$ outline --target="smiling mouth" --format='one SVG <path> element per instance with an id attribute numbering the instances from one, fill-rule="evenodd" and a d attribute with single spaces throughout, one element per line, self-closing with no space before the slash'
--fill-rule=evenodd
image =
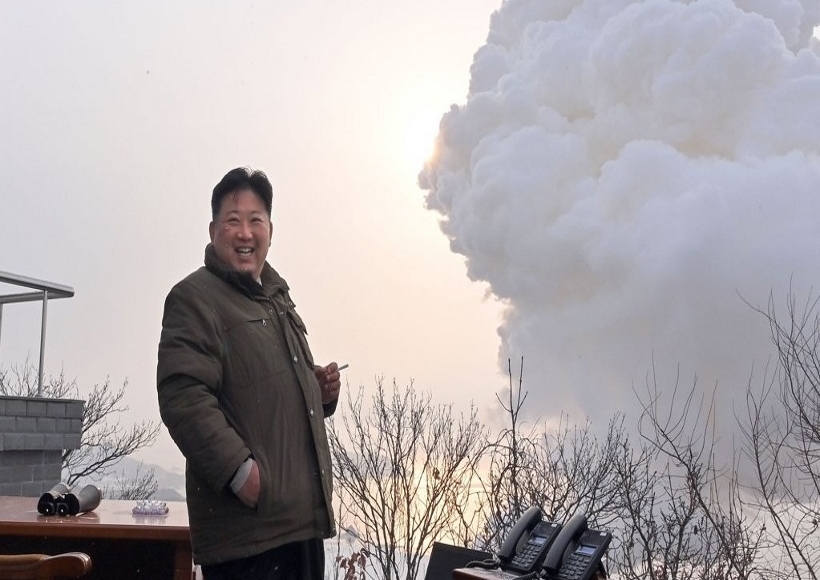
<path id="1" fill-rule="evenodd" d="M 245 256 L 249 256 L 253 253 L 253 249 L 249 248 L 239 248 L 235 251 L 239 254 Z"/>

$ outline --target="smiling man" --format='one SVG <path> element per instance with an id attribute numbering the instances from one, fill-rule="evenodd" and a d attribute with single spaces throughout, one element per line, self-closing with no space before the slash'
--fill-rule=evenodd
<path id="1" fill-rule="evenodd" d="M 291 299 L 288 285 L 266 261 L 272 235 L 271 215 L 272 187 L 264 172 L 238 168 L 228 172 L 214 188 L 211 202 L 213 219 L 209 227 L 211 243 L 206 247 L 204 265 L 173 287 L 166 300 L 158 356 L 158 398 L 162 419 L 186 459 L 186 493 L 194 561 L 201 565 L 205 580 L 244 579 L 321 580 L 325 577 L 323 539 L 335 533 L 332 509 L 332 474 L 324 418 L 335 411 L 341 385 L 337 365 L 315 366 L 306 338 L 306 328 Z"/>

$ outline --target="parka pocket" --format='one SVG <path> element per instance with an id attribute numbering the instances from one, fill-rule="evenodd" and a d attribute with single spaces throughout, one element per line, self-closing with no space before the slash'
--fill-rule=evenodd
<path id="1" fill-rule="evenodd" d="M 259 471 L 260 487 L 258 500 L 256 509 L 259 514 L 269 514 L 272 510 L 272 500 L 273 496 L 272 487 L 273 483 L 269 466 L 264 456 L 255 457 Z"/>
<path id="2" fill-rule="evenodd" d="M 260 473 L 260 490 L 257 511 L 261 516 L 268 517 L 272 516 L 284 521 L 296 521 L 311 513 L 314 491 L 316 482 L 311 475 L 310 462 L 304 458 L 304 454 L 300 453 L 298 459 L 295 455 L 291 441 L 283 438 L 280 445 L 273 441 L 268 441 L 260 445 L 254 455 L 258 462 Z M 271 447 L 279 447 L 273 451 Z"/>
<path id="3" fill-rule="evenodd" d="M 289 361 L 288 351 L 277 328 L 278 324 L 268 318 L 251 318 L 234 323 L 226 329 L 225 344 L 224 382 L 242 389 L 256 383 L 267 380 L 286 369 Z"/>

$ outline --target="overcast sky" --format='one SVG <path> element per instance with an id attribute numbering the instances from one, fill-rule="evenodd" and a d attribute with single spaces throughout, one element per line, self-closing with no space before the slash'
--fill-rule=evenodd
<path id="1" fill-rule="evenodd" d="M 485 39 L 496 0 L 434 0 L 408 3 L 361 0 L 332 3 L 309 0 L 297 2 L 6 2 L 0 25 L 0 64 L 4 87 L 0 95 L 0 174 L 3 226 L 0 230 L 0 270 L 74 286 L 76 297 L 50 303 L 46 352 L 46 370 L 77 377 L 81 385 L 129 380 L 128 401 L 136 416 L 158 419 L 154 375 L 163 301 L 171 285 L 202 264 L 210 214 L 210 190 L 226 171 L 241 165 L 268 171 L 274 185 L 273 246 L 268 258 L 290 283 L 318 360 L 350 363 L 345 375 L 353 387 L 372 386 L 379 375 L 434 392 L 443 400 L 491 398 L 501 376 L 496 373 L 498 306 L 484 298 L 486 285 L 468 280 L 463 258 L 450 252 L 435 214 L 426 209 L 416 177 L 431 149 L 440 117 L 452 104 L 466 100 L 472 55 Z M 0 339 L 0 364 L 7 366 L 38 357 L 40 306 L 6 305 Z M 166 437 L 157 445 L 173 457 Z"/>
<path id="2" fill-rule="evenodd" d="M 377 375 L 432 392 L 439 402 L 476 403 L 488 414 L 506 380 L 506 360 L 525 358 L 525 383 L 540 414 L 566 410 L 578 418 L 634 409 L 633 384 L 641 384 L 654 359 L 665 376 L 680 363 L 683 376 L 719 384 L 727 402 L 733 400 L 769 353 L 765 324 L 739 297 L 764 305 L 770 292 L 780 301 L 790 284 L 804 298 L 819 278 L 820 142 L 820 51 L 812 34 L 820 19 L 818 0 L 581 1 L 469 0 L 304 2 L 5 2 L 0 28 L 0 200 L 0 270 L 74 286 L 76 297 L 50 304 L 45 366 L 86 384 L 127 381 L 132 418 L 158 419 L 154 378 L 163 299 L 173 284 L 201 264 L 208 229 L 210 190 L 226 171 L 238 165 L 264 169 L 274 181 L 273 246 L 268 258 L 290 284 L 318 361 L 347 362 L 349 385 L 371 387 Z M 40 305 L 8 305 L 3 309 L 0 366 L 38 357 Z M 166 435 L 144 457 L 168 467 L 181 464 Z"/>

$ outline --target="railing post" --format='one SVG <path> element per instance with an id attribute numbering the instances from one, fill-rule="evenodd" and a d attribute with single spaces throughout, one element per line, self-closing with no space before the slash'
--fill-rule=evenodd
<path id="1" fill-rule="evenodd" d="M 48 290 L 43 290 L 43 301 L 41 326 L 40 349 L 39 359 L 38 380 L 38 387 L 37 396 L 42 397 L 43 374 L 45 343 L 47 316 L 48 294 Z"/>

